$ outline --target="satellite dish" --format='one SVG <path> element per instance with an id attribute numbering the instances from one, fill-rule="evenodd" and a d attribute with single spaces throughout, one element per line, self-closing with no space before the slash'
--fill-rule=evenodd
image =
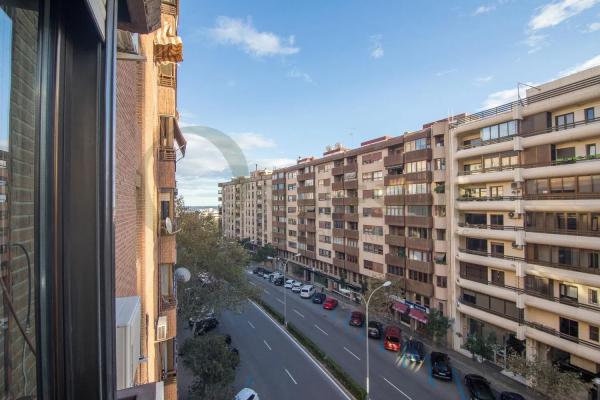
<path id="1" fill-rule="evenodd" d="M 165 228 L 167 232 L 167 233 L 172 234 L 173 232 L 173 225 L 171 219 L 168 217 L 166 217 L 165 220 Z"/>
<path id="2" fill-rule="evenodd" d="M 187 268 L 183 267 L 180 267 L 175 270 L 175 279 L 179 282 L 188 282 L 191 278 L 191 273 Z"/>

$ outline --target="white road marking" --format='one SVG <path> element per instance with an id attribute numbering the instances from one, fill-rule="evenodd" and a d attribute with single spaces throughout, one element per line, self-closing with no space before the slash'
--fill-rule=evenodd
<path id="1" fill-rule="evenodd" d="M 248 282 L 252 285 L 255 286 L 257 286 L 256 283 L 252 282 Z"/>
<path id="2" fill-rule="evenodd" d="M 290 378 L 294 383 L 295 384 L 297 385 L 297 382 L 293 377 L 290 372 L 286 369 L 285 370 L 285 371 Z"/>
<path id="3" fill-rule="evenodd" d="M 338 390 L 346 400 L 353 400 L 346 392 L 337 382 L 331 375 L 331 374 L 322 367 L 290 334 L 278 323 L 268 314 L 254 302 L 251 300 L 248 301 L 252 304 L 268 319 L 303 353 L 306 358 L 310 360 L 317 369 L 325 376 L 326 376 L 333 386 L 337 388 Z"/>
<path id="4" fill-rule="evenodd" d="M 254 329 L 255 329 L 255 326 L 249 321 L 247 321 L 250 326 Z"/>
<path id="5" fill-rule="evenodd" d="M 270 292 L 268 290 L 264 289 L 263 289 L 266 294 L 270 294 Z"/>
<path id="6" fill-rule="evenodd" d="M 305 318 L 304 315 L 299 312 L 295 309 L 293 311 L 300 316 L 300 317 Z"/>
<path id="7" fill-rule="evenodd" d="M 282 304 L 284 304 L 284 300 L 283 302 L 282 300 L 278 298 L 277 301 L 278 301 Z"/>
<path id="8" fill-rule="evenodd" d="M 314 324 L 314 326 L 324 334 L 328 336 L 328 333 L 319 327 L 318 325 Z"/>
<path id="9" fill-rule="evenodd" d="M 263 340 L 264 343 L 269 350 L 272 350 L 271 346 L 268 344 L 266 340 Z"/>
<path id="10" fill-rule="evenodd" d="M 391 386 L 408 399 L 411 400 L 413 399 L 405 393 L 391 382 L 386 378 L 382 376 L 383 379 Z"/>
<path id="11" fill-rule="evenodd" d="M 347 348 L 345 347 L 343 347 L 347 352 L 353 356 L 358 360 L 360 361 L 360 358 L 355 354 Z"/>

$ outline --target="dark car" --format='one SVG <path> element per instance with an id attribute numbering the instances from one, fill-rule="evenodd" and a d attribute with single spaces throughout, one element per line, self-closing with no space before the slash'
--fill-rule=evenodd
<path id="1" fill-rule="evenodd" d="M 326 297 L 327 296 L 323 293 L 315 293 L 312 298 L 312 302 L 316 304 L 321 304 L 325 301 Z"/>
<path id="2" fill-rule="evenodd" d="M 473 374 L 469 374 L 464 377 L 465 386 L 469 391 L 471 399 L 476 400 L 495 400 L 495 396 L 492 392 L 489 382 L 483 377 L 479 375 Z"/>
<path id="3" fill-rule="evenodd" d="M 204 318 L 196 322 L 194 328 L 194 334 L 197 335 L 201 335 L 206 333 L 214 329 L 218 326 L 218 321 L 215 316 L 210 316 L 206 318 Z"/>
<path id="4" fill-rule="evenodd" d="M 422 362 L 425 357 L 424 346 L 422 342 L 413 339 L 409 339 L 404 345 L 403 352 L 407 359 L 413 362 Z"/>
<path id="5" fill-rule="evenodd" d="M 432 365 L 431 374 L 432 376 L 441 379 L 452 380 L 453 376 L 449 358 L 447 354 L 439 352 L 431 352 L 431 367 Z"/>
<path id="6" fill-rule="evenodd" d="M 283 286 L 284 284 L 284 278 L 282 277 L 277 277 L 279 278 L 275 278 L 273 282 L 275 286 Z"/>
<path id="7" fill-rule="evenodd" d="M 500 395 L 500 400 L 525 400 L 525 397 L 517 393 L 511 392 L 502 392 Z"/>
<path id="8" fill-rule="evenodd" d="M 363 313 L 358 311 L 353 311 L 351 314 L 349 322 L 350 327 L 351 326 L 362 327 L 364 323 L 365 317 Z"/>
<path id="9" fill-rule="evenodd" d="M 377 321 L 369 321 L 368 324 L 368 335 L 370 338 L 379 339 L 382 337 L 383 333 L 383 324 Z"/>

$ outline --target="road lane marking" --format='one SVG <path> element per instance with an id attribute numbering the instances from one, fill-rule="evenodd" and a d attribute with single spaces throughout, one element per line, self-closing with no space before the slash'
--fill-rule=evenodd
<path id="1" fill-rule="evenodd" d="M 291 374 L 286 368 L 285 371 L 290 378 L 293 382 L 293 383 L 297 385 L 298 384 L 297 382 Z"/>
<path id="2" fill-rule="evenodd" d="M 327 336 L 328 336 L 328 333 L 319 327 L 318 325 L 314 324 L 314 326 L 324 334 Z"/>
<path id="3" fill-rule="evenodd" d="M 255 329 L 255 326 L 249 321 L 247 321 L 250 326 L 254 329 Z"/>
<path id="4" fill-rule="evenodd" d="M 277 301 L 278 301 L 282 304 L 285 304 L 283 300 L 282 302 L 282 300 L 278 298 Z"/>
<path id="5" fill-rule="evenodd" d="M 346 351 L 358 360 L 360 361 L 360 358 L 355 354 L 347 348 L 345 347 L 343 347 Z"/>
<path id="6" fill-rule="evenodd" d="M 300 317 L 304 318 L 306 317 L 295 309 L 293 309 L 294 312 L 300 316 Z"/>
<path id="7" fill-rule="evenodd" d="M 257 286 L 256 283 L 252 282 L 248 282 L 252 285 L 255 286 Z"/>
<path id="8" fill-rule="evenodd" d="M 263 289 L 266 294 L 270 294 L 270 292 L 268 290 L 264 289 Z"/>
<path id="9" fill-rule="evenodd" d="M 321 372 L 342 395 L 346 400 L 353 400 L 340 385 L 331 375 L 328 371 L 327 371 L 316 361 L 314 357 L 307 352 L 285 329 L 260 307 L 256 303 L 249 299 L 247 300 L 257 309 L 268 319 L 272 322 L 274 326 L 282 332 L 304 355 L 307 359 L 311 361 L 316 368 Z"/>
<path id="10" fill-rule="evenodd" d="M 382 376 L 383 379 L 391 386 L 408 399 L 411 400 L 413 399 L 405 393 L 391 382 L 386 378 Z"/>
<path id="11" fill-rule="evenodd" d="M 266 340 L 263 340 L 264 343 L 269 350 L 272 350 L 271 346 L 268 344 Z"/>

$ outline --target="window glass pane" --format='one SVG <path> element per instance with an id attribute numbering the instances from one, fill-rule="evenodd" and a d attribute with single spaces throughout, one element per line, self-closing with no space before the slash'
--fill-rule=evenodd
<path id="1" fill-rule="evenodd" d="M 34 223 L 37 210 L 36 175 L 37 146 L 38 134 L 36 130 L 39 103 L 38 72 L 38 12 L 35 8 L 36 2 L 8 2 L 0 0 L 0 178 L 4 183 L 0 188 L 0 228 L 3 233 L 0 237 L 0 245 L 8 247 L 0 255 L 4 280 L 11 295 L 0 302 L 0 314 L 8 320 L 7 328 L 1 330 L 0 343 L 4 360 L 10 360 L 10 366 L 5 362 L 0 363 L 1 388 L 4 394 L 11 398 L 36 396 L 36 359 L 24 336 L 36 347 L 35 307 L 36 267 L 35 241 L 36 231 Z M 19 331 L 16 319 L 25 331 Z M 8 311 L 11 304 L 15 315 Z M 26 5 L 27 9 L 19 7 L 20 3 Z M 10 387 L 4 387 L 7 381 Z"/>

